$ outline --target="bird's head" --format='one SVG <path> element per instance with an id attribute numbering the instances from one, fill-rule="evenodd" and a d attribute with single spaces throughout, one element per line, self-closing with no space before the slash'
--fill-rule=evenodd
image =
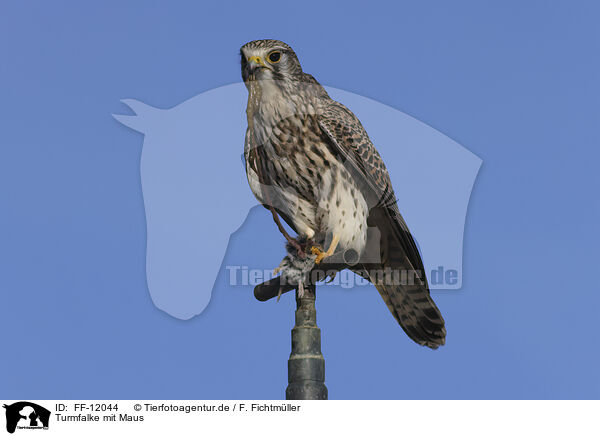
<path id="1" fill-rule="evenodd" d="M 283 42 L 276 40 L 266 39 L 249 42 L 240 48 L 242 77 L 245 83 L 255 80 L 292 80 L 300 78 L 302 74 L 302 69 L 296 55 L 290 46 Z"/>

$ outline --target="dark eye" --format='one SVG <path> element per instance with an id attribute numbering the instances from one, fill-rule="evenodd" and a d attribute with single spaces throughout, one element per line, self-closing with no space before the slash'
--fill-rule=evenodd
<path id="1" fill-rule="evenodd" d="M 270 63 L 276 63 L 280 61 L 281 57 L 281 52 L 277 51 L 273 51 L 275 52 L 271 52 L 268 56 L 268 59 Z"/>

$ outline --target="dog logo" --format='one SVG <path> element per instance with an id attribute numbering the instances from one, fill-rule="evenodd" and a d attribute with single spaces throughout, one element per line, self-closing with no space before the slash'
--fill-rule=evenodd
<path id="1" fill-rule="evenodd" d="M 48 429 L 51 412 L 45 408 L 32 402 L 21 401 L 8 405 L 2 405 L 6 410 L 6 428 L 9 433 L 14 433 L 16 429 Z"/>

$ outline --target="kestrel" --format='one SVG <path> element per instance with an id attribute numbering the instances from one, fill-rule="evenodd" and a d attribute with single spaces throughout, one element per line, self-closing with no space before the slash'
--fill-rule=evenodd
<path id="1" fill-rule="evenodd" d="M 371 281 L 378 290 L 392 314 L 410 338 L 419 344 L 434 348 L 444 344 L 446 332 L 443 318 L 431 297 L 421 257 L 414 240 L 400 213 L 387 169 L 357 117 L 342 104 L 330 98 L 326 91 L 311 75 L 304 73 L 296 55 L 290 46 L 278 40 L 256 40 L 241 46 L 241 62 L 242 76 L 249 92 L 247 111 L 248 128 L 246 133 L 244 153 L 249 184 L 256 198 L 272 212 L 281 231 L 296 249 L 299 257 L 309 258 L 315 263 L 337 265 L 337 269 L 348 268 Z M 278 220 L 279 215 L 299 235 L 292 239 Z"/>

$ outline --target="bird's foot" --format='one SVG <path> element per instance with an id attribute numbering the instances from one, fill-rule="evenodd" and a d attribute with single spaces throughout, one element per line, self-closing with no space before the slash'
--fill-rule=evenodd
<path id="1" fill-rule="evenodd" d="M 336 249 L 339 242 L 339 236 L 334 234 L 331 242 L 327 251 L 325 253 L 318 245 L 313 245 L 310 250 L 312 254 L 317 256 L 315 260 L 315 264 L 320 264 L 324 259 L 333 255 Z"/>
<path id="2" fill-rule="evenodd" d="M 319 247 L 315 245 L 313 245 L 310 249 L 311 253 L 316 256 L 315 260 L 315 264 L 320 264 L 322 260 L 326 257 L 326 252 L 325 252 Z"/>

